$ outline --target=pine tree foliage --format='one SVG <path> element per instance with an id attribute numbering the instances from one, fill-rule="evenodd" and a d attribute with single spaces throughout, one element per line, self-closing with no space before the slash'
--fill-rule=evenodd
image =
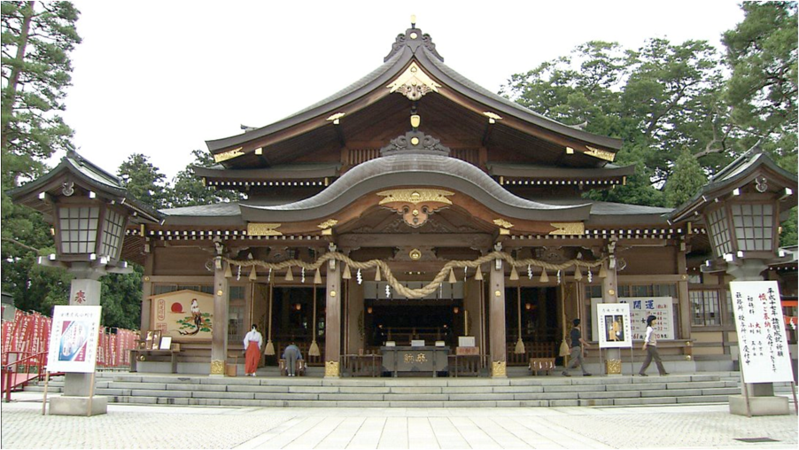
<path id="1" fill-rule="evenodd" d="M 63 101 L 71 81 L 71 62 L 69 54 L 80 41 L 76 28 L 79 13 L 70 2 L 40 2 L 2 1 L 2 24 L 2 122 L 1 126 L 2 176 L 2 289 L 13 296 L 18 307 L 50 314 L 52 305 L 67 303 L 71 277 L 63 270 L 37 266 L 37 256 L 54 253 L 54 245 L 50 227 L 38 213 L 26 207 L 13 204 L 7 192 L 26 181 L 37 178 L 47 170 L 45 161 L 56 152 L 71 148 L 72 131 L 58 114 L 65 109 Z"/>
<path id="2" fill-rule="evenodd" d="M 682 152 L 675 162 L 673 170 L 664 189 L 665 199 L 666 205 L 670 207 L 678 207 L 693 197 L 707 182 L 707 178 L 701 166 L 698 161 L 690 151 L 686 148 Z"/>
<path id="3" fill-rule="evenodd" d="M 241 199 L 242 195 L 235 191 L 219 190 L 213 187 L 206 186 L 194 173 L 193 167 L 212 167 L 215 163 L 210 153 L 199 150 L 193 150 L 192 154 L 194 158 L 193 162 L 187 165 L 185 169 L 179 172 L 173 180 L 173 188 L 170 190 L 168 203 L 169 207 L 174 208 L 212 204 L 222 202 L 237 201 Z"/>

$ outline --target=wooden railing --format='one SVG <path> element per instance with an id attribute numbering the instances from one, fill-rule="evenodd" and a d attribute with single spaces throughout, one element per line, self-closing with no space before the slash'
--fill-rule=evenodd
<path id="1" fill-rule="evenodd" d="M 507 365 L 520 366 L 518 365 L 527 366 L 531 358 L 553 358 L 558 356 L 557 351 L 558 343 L 554 342 L 524 342 L 525 348 L 525 352 L 520 354 L 515 353 L 516 341 L 509 341 L 506 345 L 507 357 Z"/>

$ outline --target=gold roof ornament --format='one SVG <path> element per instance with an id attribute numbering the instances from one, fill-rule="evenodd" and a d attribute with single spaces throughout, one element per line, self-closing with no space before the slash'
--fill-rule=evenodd
<path id="1" fill-rule="evenodd" d="M 489 123 L 492 124 L 496 123 L 497 120 L 502 120 L 502 117 L 493 112 L 487 111 L 482 114 L 489 118 Z"/>
<path id="2" fill-rule="evenodd" d="M 240 147 L 235 149 L 224 152 L 214 155 L 214 161 L 218 163 L 244 155 L 242 151 L 243 147 Z"/>
<path id="3" fill-rule="evenodd" d="M 410 227 L 417 228 L 426 223 L 429 216 L 438 210 L 452 204 L 452 201 L 447 197 L 455 194 L 452 192 L 435 189 L 394 189 L 396 190 L 385 191 L 377 193 L 376 195 L 386 197 L 380 200 L 379 205 L 386 207 L 395 211 L 403 216 L 403 219 Z"/>
<path id="4" fill-rule="evenodd" d="M 398 92 L 405 96 L 412 101 L 416 101 L 429 92 L 438 92 L 438 88 L 443 87 L 430 78 L 414 61 L 400 76 L 387 86 L 391 93 Z"/>
<path id="5" fill-rule="evenodd" d="M 275 223 L 248 223 L 247 228 L 247 234 L 250 236 L 282 236 L 283 234 L 276 230 L 283 224 Z"/>
<path id="6" fill-rule="evenodd" d="M 615 154 L 611 152 L 604 150 L 599 149 L 586 145 L 587 150 L 584 154 L 591 156 L 611 162 L 613 162 L 615 158 Z"/>
<path id="7" fill-rule="evenodd" d="M 325 120 L 328 121 L 332 121 L 334 125 L 338 125 L 340 123 L 340 119 L 346 115 L 346 113 L 340 112 L 339 112 L 330 116 Z"/>
<path id="8" fill-rule="evenodd" d="M 550 232 L 549 235 L 583 235 L 585 230 L 583 222 L 568 222 L 566 223 L 550 223 L 550 227 L 551 226 L 557 229 Z"/>

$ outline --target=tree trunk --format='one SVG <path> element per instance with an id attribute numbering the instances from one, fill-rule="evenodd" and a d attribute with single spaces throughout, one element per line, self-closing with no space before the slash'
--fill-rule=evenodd
<path id="1" fill-rule="evenodd" d="M 20 39 L 17 48 L 16 60 L 18 64 L 14 66 L 11 72 L 6 90 L 4 94 L 5 101 L 2 114 L 6 121 L 3 125 L 1 146 L 3 150 L 8 150 L 9 128 L 10 119 L 13 111 L 13 107 L 16 102 L 16 94 L 17 86 L 22 68 L 29 36 L 30 24 L 34 15 L 34 1 L 29 1 L 26 7 L 21 8 L 20 11 L 23 17 L 20 32 Z"/>

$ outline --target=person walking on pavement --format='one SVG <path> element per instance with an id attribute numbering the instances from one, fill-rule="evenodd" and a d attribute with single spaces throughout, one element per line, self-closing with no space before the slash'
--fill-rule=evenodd
<path id="1" fill-rule="evenodd" d="M 296 369 L 297 361 L 302 359 L 301 351 L 293 342 L 284 349 L 283 356 L 286 362 L 286 367 L 288 376 L 292 377 L 296 376 Z"/>
<path id="2" fill-rule="evenodd" d="M 583 345 L 586 349 L 589 345 L 581 336 L 581 332 L 579 328 L 580 319 L 573 319 L 573 327 L 570 333 L 571 346 L 570 347 L 570 354 L 571 362 L 562 373 L 562 375 L 567 377 L 571 376 L 567 371 L 579 366 L 584 376 L 590 376 L 592 375 L 585 370 L 583 363 Z"/>
<path id="3" fill-rule="evenodd" d="M 251 376 L 255 377 L 255 373 L 260 359 L 260 351 L 263 341 L 261 334 L 257 330 L 257 325 L 253 323 L 251 331 L 246 334 L 243 341 L 245 350 L 245 376 Z"/>
<path id="4" fill-rule="evenodd" d="M 653 359 L 654 359 L 660 375 L 663 376 L 668 375 L 663 365 L 657 349 L 657 337 L 653 327 L 657 319 L 653 314 L 647 317 L 647 328 L 644 342 L 642 350 L 648 351 L 639 373 L 640 376 L 647 376 L 645 372 Z"/>

